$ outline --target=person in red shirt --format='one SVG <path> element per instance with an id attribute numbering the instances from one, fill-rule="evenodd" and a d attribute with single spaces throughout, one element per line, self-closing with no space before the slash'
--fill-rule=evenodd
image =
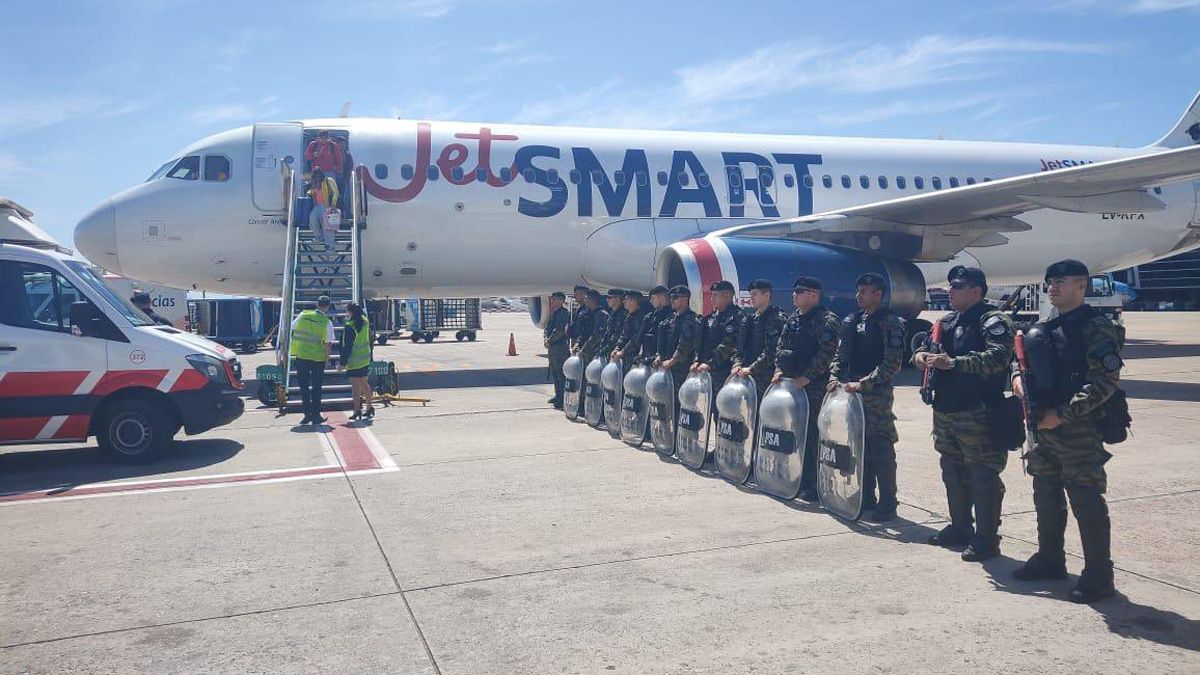
<path id="1" fill-rule="evenodd" d="M 344 137 L 336 137 L 334 143 L 342 153 L 343 161 L 343 172 L 337 175 L 337 180 L 340 196 L 339 208 L 345 213 L 350 210 L 351 202 L 350 193 L 351 177 L 354 167 L 354 160 L 348 148 L 348 139 Z"/>
<path id="2" fill-rule="evenodd" d="M 332 141 L 328 130 L 321 130 L 314 141 L 310 142 L 305 151 L 305 159 L 311 163 L 311 169 L 320 169 L 326 174 L 334 177 L 341 176 L 343 172 L 344 156 L 342 148 Z"/>

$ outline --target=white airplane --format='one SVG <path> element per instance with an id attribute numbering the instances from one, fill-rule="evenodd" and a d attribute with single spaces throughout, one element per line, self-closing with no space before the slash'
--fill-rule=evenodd
<path id="1" fill-rule="evenodd" d="M 356 165 L 361 166 L 370 218 L 363 236 L 365 286 L 370 295 L 441 297 L 534 296 L 530 311 L 537 322 L 542 305 L 535 297 L 580 283 L 597 287 L 646 288 L 656 283 L 689 285 L 697 311 L 709 308 L 708 284 L 724 277 L 741 289 L 758 277 L 786 289 L 799 274 L 821 276 L 835 310 L 850 310 L 855 278 L 865 271 L 881 272 L 889 281 L 892 307 L 908 318 L 921 311 L 927 286 L 941 285 L 951 264 L 980 265 L 995 285 L 1039 282 L 1046 264 L 1061 257 L 1078 257 L 1098 272 L 1141 264 L 1200 246 L 1200 95 L 1172 130 L 1154 144 L 1136 149 L 1065 145 L 644 131 L 380 119 L 340 118 L 257 124 L 210 136 L 179 151 L 144 183 L 111 197 L 86 216 L 75 229 L 75 244 L 94 264 L 139 280 L 226 293 L 279 295 L 283 270 L 286 202 L 280 163 L 301 167 L 306 144 L 321 129 L 346 137 Z"/>

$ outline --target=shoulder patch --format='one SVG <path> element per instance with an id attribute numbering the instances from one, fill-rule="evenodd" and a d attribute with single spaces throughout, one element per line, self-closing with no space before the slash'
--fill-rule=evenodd
<path id="1" fill-rule="evenodd" d="M 820 334 L 820 338 L 822 342 L 828 342 L 833 341 L 836 337 L 836 331 L 830 327 L 826 325 L 823 329 Z"/>
<path id="2" fill-rule="evenodd" d="M 1115 372 L 1121 368 L 1122 362 L 1119 356 L 1114 351 L 1104 356 L 1101 361 L 1103 366 L 1107 372 Z"/>

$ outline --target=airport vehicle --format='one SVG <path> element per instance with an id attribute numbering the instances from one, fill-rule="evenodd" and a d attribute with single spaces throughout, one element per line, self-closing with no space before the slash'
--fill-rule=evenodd
<path id="1" fill-rule="evenodd" d="M 228 423 L 242 415 L 240 366 L 232 352 L 218 344 L 171 327 L 157 325 L 128 301 L 128 297 L 107 285 L 98 270 L 65 249 L 49 242 L 0 240 L 0 444 L 78 442 L 95 435 L 100 448 L 117 461 L 131 463 L 148 461 L 162 454 L 181 428 L 190 436 Z"/>
<path id="2" fill-rule="evenodd" d="M 867 270 L 882 273 L 890 285 L 889 303 L 902 317 L 913 318 L 924 306 L 926 284 L 938 285 L 955 263 L 981 266 L 995 285 L 1038 282 L 1049 258 L 1068 252 L 1099 272 L 1144 263 L 1200 246 L 1197 198 L 1200 185 L 1200 97 L 1164 137 L 1142 148 L 930 140 L 909 140 L 616 130 L 407 120 L 339 118 L 256 124 L 207 137 L 179 151 L 145 182 L 102 202 L 78 224 L 77 247 L 98 265 L 130 276 L 180 286 L 256 295 L 278 294 L 280 269 L 274 263 L 286 237 L 287 211 L 303 192 L 304 180 L 285 182 L 285 166 L 301 168 L 305 137 L 323 128 L 348 139 L 372 223 L 362 234 L 364 294 L 430 297 L 531 296 L 531 317 L 540 322 L 543 294 L 582 282 L 597 287 L 646 288 L 655 283 L 689 285 L 695 311 L 709 311 L 709 283 L 722 278 L 733 282 L 746 302 L 745 284 L 762 277 L 785 289 L 800 271 L 823 278 L 827 302 L 842 315 L 853 309 L 854 279 Z"/>

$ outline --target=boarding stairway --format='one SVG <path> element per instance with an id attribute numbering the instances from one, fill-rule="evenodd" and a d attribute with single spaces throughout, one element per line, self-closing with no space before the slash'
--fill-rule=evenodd
<path id="1" fill-rule="evenodd" d="M 301 399 L 296 372 L 290 352 L 291 322 L 301 311 L 316 308 L 318 297 L 328 295 L 334 304 L 334 310 L 330 315 L 334 328 L 335 338 L 323 377 L 322 404 L 325 409 L 350 406 L 353 402 L 350 382 L 344 371 L 339 371 L 341 338 L 347 314 L 346 304 L 353 301 L 363 307 L 361 235 L 366 226 L 365 195 L 358 171 L 353 171 L 351 181 L 351 214 L 343 214 L 342 224 L 335 235 L 335 245 L 331 250 L 303 223 L 296 222 L 296 199 L 290 199 L 287 216 L 288 230 L 279 331 L 278 350 L 283 367 L 282 382 L 278 382 L 276 400 L 280 413 L 300 409 Z M 284 178 L 286 194 L 295 195 L 295 182 L 298 178 L 294 170 L 286 166 Z"/>

